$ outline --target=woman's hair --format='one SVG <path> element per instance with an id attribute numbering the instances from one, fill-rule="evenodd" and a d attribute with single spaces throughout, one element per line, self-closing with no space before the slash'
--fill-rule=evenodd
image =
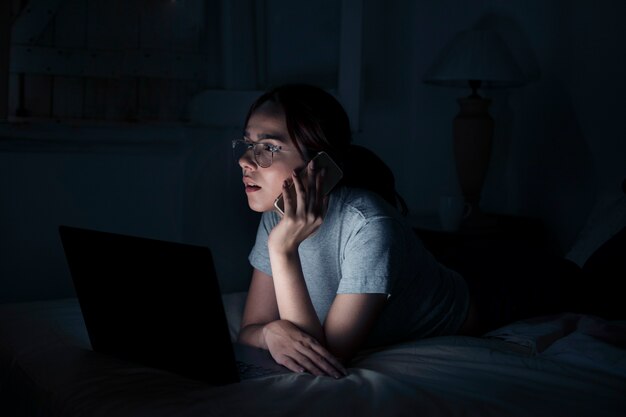
<path id="1" fill-rule="evenodd" d="M 281 107 L 284 113 L 288 132 L 299 152 L 306 161 L 318 152 L 326 151 L 345 173 L 341 183 L 349 186 L 368 189 L 377 193 L 393 206 L 399 209 L 404 215 L 408 210 L 403 198 L 395 191 L 395 179 L 391 170 L 378 156 L 364 147 L 351 144 L 352 139 L 349 119 L 343 107 L 332 95 L 321 88 L 305 84 L 286 84 L 272 89 L 263 94 L 251 105 L 245 121 L 245 126 L 255 110 L 267 102 L 272 102 Z"/>

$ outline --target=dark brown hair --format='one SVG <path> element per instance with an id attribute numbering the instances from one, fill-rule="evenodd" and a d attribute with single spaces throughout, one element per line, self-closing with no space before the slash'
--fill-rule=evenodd
<path id="1" fill-rule="evenodd" d="M 306 161 L 319 151 L 325 151 L 341 166 L 344 172 L 343 185 L 368 189 L 382 196 L 385 200 L 406 215 L 407 207 L 404 201 L 395 189 L 395 179 L 391 170 L 377 155 L 364 147 L 351 144 L 352 139 L 349 119 L 343 107 L 334 96 L 321 88 L 305 84 L 286 84 L 272 89 L 263 94 L 250 106 L 245 122 L 245 126 L 255 110 L 268 101 L 280 106 L 284 113 L 288 132 L 298 150 Z"/>
<path id="2" fill-rule="evenodd" d="M 351 142 L 351 132 L 348 117 L 340 103 L 329 93 L 322 89 L 314 86 L 303 84 L 289 84 L 280 86 L 268 91 L 259 97 L 252 105 L 246 118 L 246 125 L 253 112 L 266 102 L 273 102 L 281 107 L 285 115 L 287 129 L 290 136 L 295 141 L 295 145 L 306 161 L 317 152 L 322 151 L 329 153 L 332 158 L 339 163 L 343 158 Z"/>

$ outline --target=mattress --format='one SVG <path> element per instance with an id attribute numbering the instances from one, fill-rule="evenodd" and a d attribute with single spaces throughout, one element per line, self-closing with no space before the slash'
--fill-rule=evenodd
<path id="1" fill-rule="evenodd" d="M 25 416 L 259 416 L 415 416 L 626 416 L 626 322 L 606 321 L 594 316 L 566 313 L 513 323 L 480 337 L 449 336 L 410 341 L 375 350 L 360 352 L 350 365 L 348 376 L 338 380 L 306 374 L 272 375 L 224 386 L 214 387 L 173 374 L 116 359 L 92 351 L 77 300 L 69 299 L 0 305 L 0 416 Z M 224 295 L 232 339 L 236 337 L 245 293 Z"/>

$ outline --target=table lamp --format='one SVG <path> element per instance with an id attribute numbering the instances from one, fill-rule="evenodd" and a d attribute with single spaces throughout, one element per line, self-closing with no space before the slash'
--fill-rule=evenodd
<path id="1" fill-rule="evenodd" d="M 466 203 L 471 207 L 469 220 L 481 216 L 479 205 L 481 193 L 489 163 L 493 133 L 494 121 L 488 110 L 491 100 L 480 96 L 478 90 L 482 88 L 505 88 L 519 86 L 525 83 L 525 77 L 505 44 L 495 31 L 472 29 L 459 33 L 443 51 L 439 58 L 426 73 L 424 82 L 436 85 L 458 87 L 470 87 L 471 95 L 457 99 L 460 109 L 453 121 L 453 143 L 455 163 L 460 187 Z"/>

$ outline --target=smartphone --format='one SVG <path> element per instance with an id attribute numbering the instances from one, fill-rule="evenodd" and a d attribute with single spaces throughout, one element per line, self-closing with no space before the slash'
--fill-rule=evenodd
<path id="1" fill-rule="evenodd" d="M 339 182 L 343 178 L 343 173 L 339 166 L 337 165 L 327 153 L 322 151 L 316 154 L 312 160 L 315 164 L 316 170 L 324 170 L 324 174 L 322 186 L 322 195 L 327 195 Z M 281 215 L 284 214 L 284 206 L 283 195 L 282 193 L 275 199 L 274 206 Z M 308 166 L 308 163 L 298 174 L 301 180 L 305 179 Z M 293 183 L 290 188 L 290 189 L 294 187 Z"/>

